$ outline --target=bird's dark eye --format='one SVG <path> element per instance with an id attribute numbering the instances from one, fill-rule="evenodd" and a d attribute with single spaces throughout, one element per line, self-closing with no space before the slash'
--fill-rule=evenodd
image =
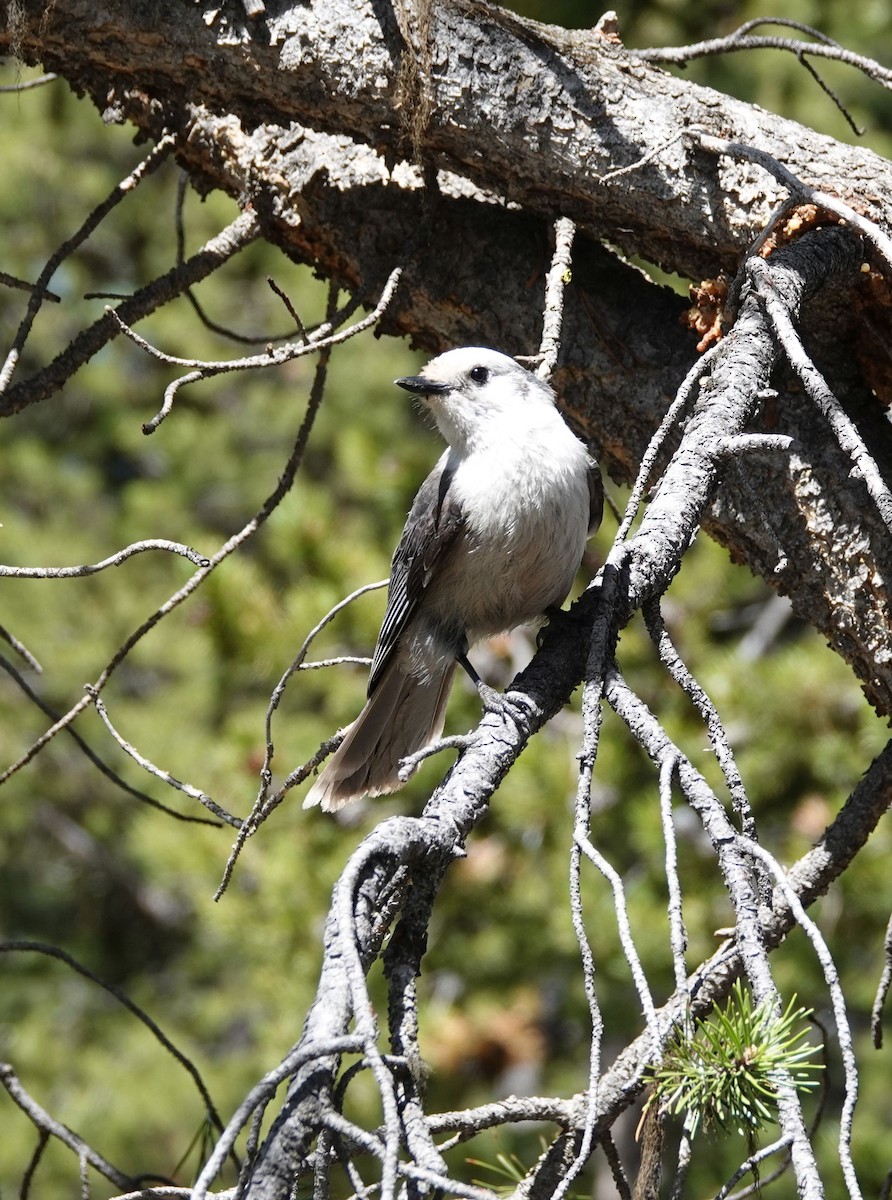
<path id="1" fill-rule="evenodd" d="M 470 379 L 477 384 L 481 385 L 487 382 L 489 375 L 488 369 L 482 366 L 476 366 L 469 371 Z"/>

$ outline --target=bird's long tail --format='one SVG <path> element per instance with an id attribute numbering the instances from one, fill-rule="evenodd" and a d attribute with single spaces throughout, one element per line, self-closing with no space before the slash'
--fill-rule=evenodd
<path id="1" fill-rule="evenodd" d="M 428 681 L 419 680 L 402 674 L 395 660 L 387 670 L 359 716 L 346 730 L 344 739 L 305 798 L 303 804 L 304 809 L 319 805 L 325 811 L 335 811 L 350 801 L 365 795 L 378 795 L 393 791 L 403 783 L 398 776 L 400 761 L 436 740 L 442 732 L 446 705 L 455 669 L 452 663 L 443 673 Z"/>

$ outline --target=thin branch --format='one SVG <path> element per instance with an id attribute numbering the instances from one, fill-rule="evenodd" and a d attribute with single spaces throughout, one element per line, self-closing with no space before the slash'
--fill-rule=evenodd
<path id="1" fill-rule="evenodd" d="M 420 764 L 430 758 L 448 749 L 465 750 L 470 746 L 474 739 L 474 733 L 461 735 L 451 735 L 440 738 L 433 743 L 401 759 L 398 771 L 398 778 L 405 783 L 415 772 Z"/>
<path id="2" fill-rule="evenodd" d="M 7 1063 L 0 1063 L 0 1080 L 12 1099 L 25 1114 L 36 1128 L 56 1138 L 78 1155 L 80 1160 L 87 1163 L 118 1187 L 128 1191 L 133 1181 L 131 1177 L 120 1171 L 97 1152 L 90 1148 L 86 1142 L 66 1126 L 52 1118 L 25 1090 L 11 1065 Z"/>
<path id="3" fill-rule="evenodd" d="M 662 617 L 659 600 L 655 598 L 644 605 L 642 611 L 649 635 L 657 650 L 661 661 L 698 711 L 706 727 L 712 748 L 720 767 L 742 830 L 749 837 L 756 841 L 755 819 L 731 745 L 717 709 L 705 691 L 689 671 L 671 640 Z"/>
<path id="4" fill-rule="evenodd" d="M 74 252 L 89 236 L 114 207 L 119 203 L 146 178 L 157 169 L 171 152 L 176 142 L 173 134 L 165 134 L 150 152 L 125 179 L 120 182 L 103 202 L 94 208 L 77 231 L 58 248 L 43 268 L 31 293 L 26 313 L 16 333 L 5 362 L 0 372 L 0 394 L 7 391 L 14 372 L 51 278 L 62 262 Z"/>
<path id="5" fill-rule="evenodd" d="M 382 291 L 378 304 L 374 310 L 345 330 L 333 333 L 327 324 L 309 333 L 305 341 L 292 342 L 270 349 L 266 353 L 232 360 L 211 361 L 182 358 L 162 351 L 140 336 L 121 319 L 116 310 L 108 309 L 107 312 L 117 324 L 121 332 L 149 355 L 169 365 L 190 367 L 189 371 L 166 387 L 162 407 L 154 417 L 143 425 L 143 432 L 147 434 L 154 432 L 171 411 L 177 392 L 184 385 L 226 373 L 249 370 L 258 370 L 282 365 L 310 353 L 341 344 L 377 323 L 394 295 L 403 269 L 397 266 L 391 273 Z"/>
<path id="6" fill-rule="evenodd" d="M 25 291 L 30 293 L 39 292 L 42 300 L 54 303 L 62 303 L 59 295 L 26 280 L 22 280 L 4 271 L 0 271 L 0 284 L 12 289 Z"/>
<path id="7" fill-rule="evenodd" d="M 768 1001 L 780 1012 L 780 998 L 771 973 L 767 951 L 760 926 L 758 898 L 752 886 L 752 857 L 761 850 L 756 844 L 738 834 L 706 781 L 672 742 L 648 708 L 632 691 L 614 668 L 608 674 L 605 684 L 605 697 L 655 763 L 660 764 L 670 755 L 676 759 L 678 780 L 683 793 L 701 820 L 714 848 L 736 915 L 735 935 L 742 963 L 757 1003 Z M 820 1177 L 796 1090 L 788 1076 L 777 1083 L 777 1105 L 782 1131 L 790 1138 L 797 1184 L 804 1200 L 816 1200 L 823 1195 Z"/>
<path id="8" fill-rule="evenodd" d="M 874 1047 L 878 1050 L 882 1048 L 883 1042 L 883 1031 L 882 1022 L 884 1005 L 892 982 L 892 916 L 890 916 L 884 940 L 884 965 L 871 1012 L 871 1030 Z"/>
<path id="9" fill-rule="evenodd" d="M 690 1129 L 691 1115 L 687 1114 L 683 1123 L 678 1147 L 672 1191 L 670 1195 L 670 1200 L 681 1200 L 692 1158 L 693 1148 L 693 1140 Z M 660 1120 L 659 1114 L 655 1113 L 653 1119 Z"/>
<path id="10" fill-rule="evenodd" d="M 113 566 L 118 566 L 129 558 L 137 554 L 152 550 L 160 550 L 185 557 L 195 565 L 204 568 L 209 566 L 211 560 L 185 545 L 163 539 L 147 539 L 128 546 L 96 564 L 62 567 L 19 567 L 0 565 L 0 577 L 39 579 L 52 579 L 86 577 L 94 574 Z"/>
<path id="11" fill-rule="evenodd" d="M 680 422 L 683 415 L 694 398 L 694 390 L 700 383 L 720 348 L 720 343 L 709 348 L 691 367 L 660 423 L 650 440 L 640 463 L 634 484 L 631 490 L 624 515 L 615 539 L 615 546 L 625 540 L 635 520 L 656 463 L 670 433 Z"/>
<path id="12" fill-rule="evenodd" d="M 838 972 L 827 944 L 813 920 L 808 916 L 796 892 L 790 885 L 785 872 L 770 853 L 763 847 L 747 840 L 747 851 L 761 860 L 771 872 L 800 926 L 808 937 L 822 968 L 834 1011 L 836 1030 L 845 1076 L 845 1093 L 840 1122 L 839 1143 L 839 1159 L 851 1200 L 860 1200 L 861 1193 L 851 1155 L 852 1122 L 858 1091 L 858 1074 L 851 1031 L 846 1010 L 845 998 L 839 979 Z"/>
<path id="13" fill-rule="evenodd" d="M 789 1149 L 790 1139 L 785 1135 L 772 1143 L 754 1152 L 741 1164 L 716 1194 L 715 1200 L 726 1200 L 733 1187 L 747 1174 L 751 1172 L 768 1157 Z"/>
<path id="14" fill-rule="evenodd" d="M 863 137 L 867 129 L 858 126 L 848 109 L 834 90 L 830 87 L 807 57 L 803 51 L 796 55 L 799 62 L 836 107 L 856 137 Z"/>
<path id="15" fill-rule="evenodd" d="M 132 325 L 181 294 L 187 288 L 212 274 L 259 236 L 260 226 L 256 213 L 250 210 L 242 213 L 227 227 L 211 239 L 181 266 L 174 268 L 137 291 L 118 306 L 114 313 L 124 322 Z M 13 384 L 2 398 L 0 416 L 7 416 L 55 395 L 68 379 L 119 334 L 119 326 L 106 311 L 103 316 L 76 336 L 53 361 L 26 380 Z"/>
<path id="16" fill-rule="evenodd" d="M 568 1162 L 552 1195 L 552 1200 L 562 1200 L 590 1156 L 594 1145 L 604 1026 L 595 984 L 595 962 L 584 920 L 581 891 L 581 855 L 589 838 L 592 778 L 598 753 L 603 717 L 602 703 L 605 666 L 611 660 L 617 632 L 605 616 L 612 611 L 611 597 L 615 594 L 617 570 L 609 558 L 603 573 L 601 588 L 605 619 L 593 626 L 588 653 L 582 702 L 583 742 L 579 756 L 580 768 L 574 807 L 574 824 L 569 867 L 571 918 L 582 964 L 584 985 L 591 1023 L 588 1069 L 587 1099 L 583 1127 L 575 1147 L 575 1156 Z M 533 1171 L 533 1181 L 541 1169 L 553 1166 L 547 1156 Z M 524 1191 L 536 1185 L 532 1182 L 521 1186 Z M 621 535 L 617 533 L 613 548 L 618 546 Z"/>
<path id="17" fill-rule="evenodd" d="M 246 344 L 267 344 L 285 338 L 265 335 L 245 335 L 217 323 L 209 318 L 191 287 L 186 287 L 183 293 L 202 324 L 211 332 L 230 340 Z M 180 172 L 177 183 L 174 217 L 176 244 L 176 263 L 178 268 L 183 267 L 185 260 L 185 245 L 184 206 L 189 180 L 189 174 L 185 170 Z"/>
<path id="18" fill-rule="evenodd" d="M 655 1005 L 643 967 L 632 937 L 624 886 L 620 875 L 595 847 L 588 836 L 580 836 L 577 843 L 582 852 L 605 878 L 611 886 L 620 942 L 637 990 L 648 1030 L 654 1038 L 654 1060 L 658 1058 L 661 1048 Z"/>
<path id="19" fill-rule="evenodd" d="M 192 1079 L 198 1091 L 209 1119 L 214 1126 L 222 1133 L 224 1127 L 208 1090 L 195 1064 L 170 1040 L 153 1019 L 116 985 L 102 978 L 65 951 L 58 947 L 39 942 L 26 940 L 0 941 L 0 953 L 35 952 L 61 961 L 83 977 L 96 984 L 113 997 L 148 1029 L 161 1045 L 184 1069 Z"/>
<path id="20" fill-rule="evenodd" d="M 806 393 L 828 422 L 841 448 L 851 459 L 887 529 L 892 533 L 892 493 L 886 485 L 879 468 L 856 427 L 805 350 L 784 303 L 778 293 L 764 260 L 754 258 L 748 267 L 765 302 L 767 313 L 786 356 L 803 385 Z"/>
<path id="21" fill-rule="evenodd" d="M 608 1164 L 617 1190 L 618 1200 L 633 1200 L 631 1189 L 612 1134 L 608 1131 L 598 1139 L 598 1143 L 604 1152 Z"/>
<path id="22" fill-rule="evenodd" d="M 400 1162 L 397 1167 L 398 1173 L 405 1178 L 426 1184 L 428 1188 L 449 1194 L 463 1197 L 467 1200 L 497 1200 L 496 1192 L 458 1181 L 446 1174 L 442 1174 L 411 1163 Z M 324 1118 L 326 1126 L 345 1140 L 353 1143 L 364 1152 L 380 1160 L 384 1158 L 385 1150 L 380 1138 L 345 1118 L 338 1112 L 328 1111 Z"/>
<path id="23" fill-rule="evenodd" d="M 782 24 L 807 32 L 820 39 L 816 42 L 804 42 L 793 39 L 769 35 L 749 36 L 747 31 L 755 26 L 751 21 L 729 35 L 679 47 L 632 49 L 629 53 L 645 61 L 664 64 L 671 63 L 682 65 L 693 59 L 743 50 L 776 49 L 792 53 L 797 56 L 806 55 L 842 62 L 855 68 L 885 88 L 892 88 L 892 71 L 873 60 L 849 50 L 812 28 L 790 20 L 771 18 L 761 18 L 758 23 Z"/>
<path id="24" fill-rule="evenodd" d="M 837 197 L 806 184 L 775 158 L 766 152 L 739 142 L 733 142 L 707 135 L 702 132 L 692 131 L 691 135 L 699 146 L 710 153 L 746 160 L 757 164 L 783 184 L 789 192 L 789 206 L 804 203 L 811 203 L 836 215 L 866 238 L 880 254 L 888 268 L 892 270 L 892 239 L 874 222 L 858 213 Z"/>
<path id="25" fill-rule="evenodd" d="M 283 1081 L 291 1077 L 304 1064 L 323 1058 L 362 1051 L 364 1047 L 362 1038 L 355 1036 L 345 1036 L 322 1044 L 310 1044 L 298 1046 L 275 1068 L 269 1072 L 251 1089 L 228 1122 L 193 1187 L 193 1200 L 205 1200 L 208 1189 L 221 1170 L 227 1158 L 231 1154 L 237 1138 L 257 1108 L 267 1103 Z"/>
<path id="26" fill-rule="evenodd" d="M 241 819 L 232 815 L 199 789 L 177 779 L 164 769 L 158 767 L 140 753 L 117 732 L 108 715 L 105 705 L 94 688 L 88 686 L 86 689 L 102 722 L 116 743 L 140 766 L 147 772 L 164 783 L 198 801 L 221 821 L 238 829 L 242 823 Z"/>
<path id="27" fill-rule="evenodd" d="M 551 1122 L 567 1128 L 573 1121 L 573 1110 L 570 1102 L 559 1098 L 528 1096 L 512 1096 L 504 1099 L 468 1109 L 432 1114 L 427 1117 L 428 1125 L 433 1133 L 460 1131 L 463 1141 L 487 1129 L 507 1124 L 531 1122 Z"/>
<path id="28" fill-rule="evenodd" d="M 288 779 L 273 798 L 268 797 L 272 781 L 272 762 L 275 750 L 272 734 L 272 720 L 288 681 L 305 656 L 317 633 L 344 607 L 359 595 L 384 585 L 385 580 L 358 590 L 334 607 L 307 636 L 297 655 L 272 692 L 265 716 L 265 753 L 260 772 L 260 787 L 250 813 L 243 823 L 226 862 L 221 880 L 214 894 L 214 900 L 218 901 L 225 892 L 238 859 L 247 840 L 286 794 Z M 330 347 L 323 347 L 317 364 L 305 414 L 283 476 L 293 479 L 302 457 L 317 414 L 324 398 L 330 352 Z M 328 310 L 333 311 L 336 301 L 336 289 L 332 287 L 329 293 Z M 305 774 L 297 778 L 306 777 L 313 766 L 304 763 Z"/>
<path id="29" fill-rule="evenodd" d="M 36 658 L 20 640 L 3 626 L 0 626 L 0 636 L 26 663 L 33 670 L 38 674 L 43 674 L 43 668 Z"/>
<path id="30" fill-rule="evenodd" d="M 19 1191 L 19 1200 L 28 1200 L 31 1184 L 41 1159 L 50 1139 L 50 1134 L 48 1130 L 42 1129 L 38 1133 L 38 1138 L 34 1150 L 23 1174 L 22 1180 Z"/>
<path id="31" fill-rule="evenodd" d="M 335 666 L 352 665 L 362 666 L 368 668 L 373 661 L 369 656 L 351 655 L 342 655 L 336 657 L 299 663 L 296 667 L 296 671 L 306 671 L 331 668 Z M 371 585 L 373 587 L 387 585 L 385 580 L 383 584 Z"/>
<path id="32" fill-rule="evenodd" d="M 361 847 L 351 858 L 336 885 L 333 896 L 333 908 L 337 916 L 337 944 L 350 992 L 351 1005 L 357 1034 L 363 1038 L 363 1050 L 376 1081 L 384 1118 L 384 1139 L 380 1192 L 382 1200 L 392 1200 L 396 1192 L 401 1129 L 392 1076 L 386 1066 L 377 1044 L 378 1030 L 376 1014 L 367 989 L 365 971 L 357 942 L 355 914 L 361 883 L 370 861 L 377 857 L 377 848 Z"/>
<path id="33" fill-rule="evenodd" d="M 53 73 L 46 73 L 37 77 L 27 80 L 21 81 L 11 85 L 4 85 L 0 86 L 0 93 L 17 93 L 44 86 L 56 80 L 59 76 Z"/>
<path id="34" fill-rule="evenodd" d="M 678 870 L 677 846 L 672 808 L 672 784 L 676 766 L 675 759 L 668 755 L 660 766 L 660 807 L 665 849 L 665 867 L 669 899 L 668 910 L 670 925 L 670 945 L 672 954 L 677 996 L 684 996 L 687 990 L 687 974 L 685 957 L 687 948 L 687 934 L 683 916 L 682 893 Z"/>
<path id="35" fill-rule="evenodd" d="M 110 1200 L 190 1200 L 192 1189 L 187 1187 L 167 1186 L 153 1186 L 113 1196 Z M 235 1200 L 236 1189 L 232 1188 L 215 1194 L 215 1200 Z"/>
<path id="36" fill-rule="evenodd" d="M 560 349 L 565 293 L 572 277 L 571 259 L 576 227 L 573 221 L 563 216 L 554 223 L 554 251 L 546 278 L 542 333 L 539 351 L 540 362 L 535 373 L 546 382 L 550 380 L 556 366 Z"/>
<path id="37" fill-rule="evenodd" d="M 66 731 L 93 765 L 118 788 L 140 801 L 176 819 L 184 822 L 208 825 L 215 828 L 221 828 L 221 822 L 190 814 L 185 814 L 173 809 L 131 785 L 101 759 L 75 728 L 69 725 Z M 0 665 L 10 676 L 29 699 L 47 716 L 54 722 L 60 719 L 59 712 L 46 703 L 28 683 L 9 661 L 0 655 Z"/>

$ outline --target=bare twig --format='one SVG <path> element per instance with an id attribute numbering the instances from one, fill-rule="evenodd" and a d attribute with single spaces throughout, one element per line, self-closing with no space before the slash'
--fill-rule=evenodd
<path id="1" fill-rule="evenodd" d="M 872 1008 L 871 1015 L 871 1031 L 874 1045 L 877 1050 L 883 1047 L 883 1034 L 882 1021 L 884 1005 L 892 982 L 892 917 L 890 917 L 887 927 L 884 942 L 884 966 Z"/>
<path id="2" fill-rule="evenodd" d="M 586 681 L 583 688 L 582 711 L 584 727 L 579 776 L 574 809 L 574 825 L 569 867 L 571 916 L 583 970 L 583 978 L 592 1028 L 589 1051 L 587 1100 L 583 1127 L 572 1159 L 561 1172 L 561 1178 L 553 1195 L 555 1200 L 565 1196 L 590 1156 L 594 1143 L 604 1025 L 595 985 L 595 962 L 584 920 L 581 892 L 581 856 L 589 838 L 592 778 L 599 747 L 603 715 L 602 706 L 604 672 L 613 654 L 616 631 L 606 619 L 593 627 L 587 660 Z M 601 584 L 603 607 L 606 615 L 612 608 L 611 599 L 616 585 L 617 573 L 615 566 L 608 560 Z M 614 551 L 619 546 L 620 536 L 618 531 L 614 544 Z M 548 1166 L 547 1157 L 536 1169 Z M 652 1031 L 648 1022 L 648 1035 Z"/>
<path id="3" fill-rule="evenodd" d="M 23 1174 L 22 1180 L 19 1191 L 19 1200 L 28 1200 L 31 1184 L 42 1157 L 50 1138 L 49 1130 L 41 1129 L 38 1133 L 38 1137 L 35 1148 Z"/>
<path id="4" fill-rule="evenodd" d="M 767 312 L 778 338 L 789 361 L 802 383 L 806 393 L 819 409 L 829 424 L 841 448 L 850 457 L 887 528 L 892 534 L 892 494 L 886 484 L 878 466 L 853 422 L 830 389 L 822 375 L 805 350 L 784 303 L 779 295 L 764 261 L 757 258 L 750 262 L 749 269 L 765 302 Z"/>
<path id="5" fill-rule="evenodd" d="M 331 333 L 327 324 L 309 333 L 306 340 L 292 342 L 270 349 L 265 353 L 232 360 L 210 361 L 184 358 L 168 354 L 155 347 L 126 324 L 115 310 L 107 309 L 108 313 L 127 337 L 151 356 L 169 365 L 183 366 L 191 368 L 166 388 L 162 407 L 154 417 L 143 425 L 143 432 L 149 434 L 155 431 L 171 410 L 178 391 L 184 385 L 230 372 L 262 369 L 278 366 L 310 353 L 338 345 L 377 323 L 397 288 L 402 271 L 399 267 L 391 272 L 375 309 L 347 329 Z"/>
<path id="6" fill-rule="evenodd" d="M 56 80 L 59 77 L 53 73 L 46 73 L 42 75 L 28 80 L 19 81 L 16 84 L 0 86 L 0 93 L 17 93 L 41 87 Z"/>
<path id="7" fill-rule="evenodd" d="M 546 277 L 542 332 L 539 354 L 541 360 L 536 372 L 539 378 L 547 382 L 551 377 L 557 363 L 560 348 L 565 292 L 572 276 L 571 261 L 573 242 L 576 230 L 574 222 L 562 216 L 554 224 L 554 250 L 550 267 Z"/>
<path id="8" fill-rule="evenodd" d="M 618 1200 L 632 1200 L 632 1192 L 613 1137 L 610 1132 L 606 1132 L 597 1141 L 603 1150 L 617 1189 Z"/>
<path id="9" fill-rule="evenodd" d="M 303 1065 L 320 1058 L 363 1051 L 363 1040 L 356 1036 L 346 1036 L 323 1044 L 310 1044 L 297 1047 L 275 1068 L 266 1074 L 250 1091 L 230 1119 L 196 1181 L 192 1192 L 193 1200 L 204 1200 L 208 1189 L 219 1173 L 232 1151 L 238 1137 L 253 1114 L 259 1107 L 268 1103 L 281 1083 L 290 1077 Z"/>
<path id="10" fill-rule="evenodd" d="M 833 213 L 866 238 L 880 254 L 888 268 L 892 270 L 892 239 L 874 222 L 860 214 L 835 196 L 807 185 L 776 159 L 765 151 L 737 142 L 731 142 L 692 130 L 691 135 L 704 150 L 717 155 L 725 155 L 755 163 L 772 175 L 787 188 L 789 195 L 788 207 L 808 202 Z M 766 234 L 764 230 L 755 244 L 759 244 Z"/>
<path id="11" fill-rule="evenodd" d="M 186 287 L 184 294 L 201 322 L 207 329 L 221 337 L 244 344 L 267 345 L 294 336 L 293 331 L 283 335 L 247 335 L 224 326 L 209 317 L 191 287 Z M 185 260 L 184 204 L 190 176 L 184 170 L 178 178 L 175 209 L 176 259 L 177 267 L 183 267 Z M 304 329 L 298 320 L 298 332 L 304 337 Z"/>
<path id="12" fill-rule="evenodd" d="M 100 758 L 75 728 L 69 725 L 66 731 L 93 765 L 107 778 L 119 788 L 136 799 L 180 821 L 208 825 L 218 829 L 222 823 L 216 820 L 179 812 L 132 786 Z M 60 720 L 60 714 L 43 700 L 15 668 L 12 664 L 0 655 L 0 665 L 11 677 L 29 699 L 47 716 L 54 722 Z"/>
<path id="13" fill-rule="evenodd" d="M 26 291 L 30 293 L 38 291 L 42 300 L 57 303 L 61 302 L 60 296 L 50 291 L 26 280 L 22 280 L 4 271 L 0 271 L 0 284 L 12 289 Z"/>
<path id="14" fill-rule="evenodd" d="M 186 1071 L 192 1079 L 200 1095 L 210 1122 L 222 1133 L 224 1127 L 208 1090 L 196 1066 L 167 1036 L 150 1016 L 116 985 L 103 979 L 61 948 L 36 941 L 16 940 L 12 941 L 0 941 L 0 953 L 34 952 L 59 960 L 83 977 L 96 984 L 113 997 L 148 1029 L 161 1045 Z"/>
<path id="15" fill-rule="evenodd" d="M 3 626 L 0 626 L 0 636 L 26 663 L 33 670 L 38 674 L 42 674 L 43 670 L 42 666 L 36 658 L 20 640 Z"/>
<path id="16" fill-rule="evenodd" d="M 86 1142 L 70 1129 L 53 1118 L 25 1090 L 11 1065 L 6 1063 L 0 1063 L 0 1081 L 12 1099 L 31 1121 L 37 1129 L 57 1139 L 78 1155 L 80 1160 L 87 1163 L 118 1187 L 128 1191 L 133 1181 L 131 1177 L 122 1172 L 97 1152 L 90 1148 Z"/>
<path id="17" fill-rule="evenodd" d="M 165 134 L 150 152 L 125 179 L 118 184 L 104 201 L 91 212 L 74 235 L 63 243 L 50 258 L 38 277 L 35 287 L 32 291 L 26 313 L 16 333 L 10 350 L 0 373 L 0 394 L 6 392 L 37 313 L 41 305 L 49 282 L 59 265 L 81 245 L 115 206 L 119 203 L 141 182 L 159 167 L 173 149 L 176 140 L 172 134 Z"/>
<path id="18" fill-rule="evenodd" d="M 249 210 L 240 214 L 232 223 L 210 240 L 189 259 L 140 289 L 120 304 L 115 311 L 120 320 L 132 325 L 180 294 L 191 285 L 210 275 L 257 238 L 260 228 L 256 213 Z M 14 383 L 0 399 L 0 416 L 11 414 L 53 396 L 73 374 L 119 333 L 119 326 L 106 311 L 101 318 L 77 335 L 55 359 L 28 379 Z"/>
<path id="19" fill-rule="evenodd" d="M 105 705 L 94 688 L 87 686 L 87 691 L 101 720 L 114 740 L 137 764 L 154 777 L 171 787 L 198 801 L 221 821 L 235 828 L 240 828 L 242 821 L 225 810 L 202 791 L 177 779 L 164 769 L 158 767 L 140 753 L 117 732 L 108 715 Z"/>
<path id="20" fill-rule="evenodd" d="M 380 1192 L 382 1200 L 393 1200 L 397 1183 L 401 1127 L 392 1077 L 377 1045 L 378 1031 L 377 1017 L 367 990 L 365 971 L 355 936 L 355 909 L 358 902 L 360 886 L 367 867 L 370 853 L 373 857 L 377 851 L 361 846 L 348 863 L 335 888 L 332 902 L 337 915 L 337 939 L 339 952 L 348 983 L 356 1032 L 363 1040 L 363 1050 L 376 1081 L 384 1118 L 384 1138 Z"/>
<path id="21" fill-rule="evenodd" d="M 315 761 L 292 773 L 273 798 L 268 797 L 272 781 L 272 762 L 275 750 L 272 733 L 272 718 L 280 702 L 288 681 L 302 661 L 316 635 L 344 607 L 359 595 L 384 585 L 385 580 L 358 590 L 334 607 L 307 636 L 296 657 L 286 670 L 271 694 L 265 717 L 265 753 L 260 772 L 260 787 L 250 813 L 240 828 L 239 834 L 229 854 L 220 883 L 214 895 L 214 900 L 219 900 L 225 892 L 239 856 L 247 840 L 285 795 L 292 776 L 295 783 L 304 778 L 324 756 L 321 747 Z M 293 478 L 302 457 L 315 419 L 323 400 L 331 347 L 324 347 L 321 352 L 310 391 L 306 413 L 298 433 L 282 479 Z M 336 289 L 332 288 L 329 294 L 329 311 L 333 310 L 336 302 Z"/>
<path id="22" fill-rule="evenodd" d="M 775 18 L 761 18 L 756 21 L 747 23 L 729 35 L 679 47 L 635 49 L 630 51 L 634 56 L 649 62 L 684 64 L 693 59 L 742 50 L 776 49 L 792 53 L 799 57 L 806 55 L 842 62 L 859 70 L 869 78 L 887 88 L 892 88 L 892 71 L 873 60 L 849 50 L 812 28 L 791 20 Z M 750 36 L 749 30 L 763 23 L 785 25 L 810 34 L 819 40 L 815 42 L 804 42 L 793 39 L 770 35 Z"/>
<path id="23" fill-rule="evenodd" d="M 349 655 L 341 655 L 336 657 L 299 663 L 294 668 L 297 672 L 330 668 L 334 666 L 353 665 L 369 667 L 373 661 L 369 656 Z M 383 586 L 382 584 L 370 586 Z"/>
<path id="24" fill-rule="evenodd" d="M 210 560 L 189 547 L 182 544 L 162 539 L 147 539 L 128 546 L 96 564 L 62 567 L 19 567 L 0 565 L 0 577 L 43 579 L 73 578 L 89 576 L 113 566 L 117 566 L 136 554 L 152 550 L 160 550 L 185 557 L 195 565 L 204 568 L 209 565 Z"/>
<path id="25" fill-rule="evenodd" d="M 660 423 L 649 442 L 640 464 L 615 541 L 616 546 L 627 537 L 637 514 L 658 458 L 669 434 L 677 425 L 694 398 L 694 390 L 705 375 L 720 346 L 716 344 L 708 349 L 690 369 Z"/>
<path id="26" fill-rule="evenodd" d="M 552 1122 L 566 1127 L 573 1121 L 573 1108 L 569 1101 L 551 1097 L 526 1096 L 522 1097 L 513 1096 L 474 1108 L 452 1112 L 433 1114 L 426 1119 L 433 1134 L 459 1130 L 464 1137 L 506 1124 L 531 1121 L 542 1122 Z"/>
<path id="27" fill-rule="evenodd" d="M 705 724 L 713 751 L 720 766 L 743 832 L 749 837 L 756 838 L 755 822 L 748 796 L 727 735 L 717 709 L 705 691 L 688 670 L 671 640 L 664 624 L 658 599 L 654 599 L 643 606 L 643 613 L 648 631 L 662 661 L 672 677 L 693 703 Z"/>
<path id="28" fill-rule="evenodd" d="M 788 1149 L 790 1145 L 789 1137 L 783 1136 L 774 1142 L 754 1152 L 741 1164 L 716 1194 L 715 1200 L 726 1200 L 733 1187 L 747 1174 L 751 1172 L 765 1159 Z"/>
<path id="29" fill-rule="evenodd" d="M 620 942 L 634 981 L 646 1023 L 646 1028 L 654 1038 L 654 1061 L 660 1056 L 661 1044 L 654 1002 L 646 976 L 632 936 L 625 896 L 625 889 L 619 874 L 592 843 L 589 837 L 579 837 L 579 846 L 582 852 L 605 878 L 611 886 Z"/>
<path id="30" fill-rule="evenodd" d="M 676 765 L 675 760 L 668 755 L 660 766 L 660 805 L 665 851 L 665 866 L 669 898 L 668 911 L 670 923 L 670 939 L 677 996 L 684 996 L 687 989 L 687 974 L 685 958 L 687 947 L 687 935 L 683 917 L 681 885 L 678 873 L 677 847 L 672 809 L 672 786 Z"/>
<path id="31" fill-rule="evenodd" d="M 714 848 L 736 915 L 735 935 L 743 965 L 757 1003 L 769 1001 L 774 1009 L 780 1010 L 780 998 L 770 970 L 768 954 L 760 928 L 758 898 L 752 886 L 751 859 L 761 849 L 752 841 L 736 833 L 724 810 L 703 777 L 678 750 L 640 699 L 635 696 L 614 669 L 607 675 L 605 697 L 655 763 L 662 763 L 670 754 L 676 760 L 679 784 L 688 801 L 701 819 Z M 819 1173 L 796 1089 L 788 1078 L 780 1077 L 777 1086 L 777 1101 L 780 1124 L 785 1136 L 790 1138 L 797 1185 L 804 1200 L 818 1200 L 823 1194 Z"/>
<path id="32" fill-rule="evenodd" d="M 398 774 L 401 781 L 405 782 L 413 775 L 420 764 L 429 758 L 449 749 L 463 750 L 468 748 L 473 739 L 473 734 L 467 735 L 453 735 L 442 737 L 435 742 L 401 759 Z"/>
<path id="33" fill-rule="evenodd" d="M 799 924 L 808 937 L 822 968 L 832 1004 L 836 1025 L 836 1033 L 842 1058 L 845 1077 L 845 1093 L 840 1122 L 839 1143 L 839 1160 L 851 1200 L 860 1200 L 861 1195 L 851 1154 L 852 1121 L 858 1092 L 858 1074 L 851 1031 L 846 1010 L 845 998 L 829 948 L 815 923 L 807 914 L 794 888 L 790 886 L 787 875 L 771 854 L 762 846 L 752 843 L 747 839 L 747 852 L 759 858 L 772 874 Z"/>

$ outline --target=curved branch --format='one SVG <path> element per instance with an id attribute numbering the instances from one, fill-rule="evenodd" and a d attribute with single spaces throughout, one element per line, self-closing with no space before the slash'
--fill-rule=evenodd
<path id="1" fill-rule="evenodd" d="M 56 579 L 83 577 L 92 575 L 113 566 L 118 566 L 132 556 L 151 550 L 161 550 L 185 557 L 195 565 L 202 568 L 209 567 L 210 560 L 187 546 L 164 539 L 147 539 L 126 547 L 96 564 L 91 564 L 66 567 L 14 567 L 0 564 L 0 577 Z"/>

